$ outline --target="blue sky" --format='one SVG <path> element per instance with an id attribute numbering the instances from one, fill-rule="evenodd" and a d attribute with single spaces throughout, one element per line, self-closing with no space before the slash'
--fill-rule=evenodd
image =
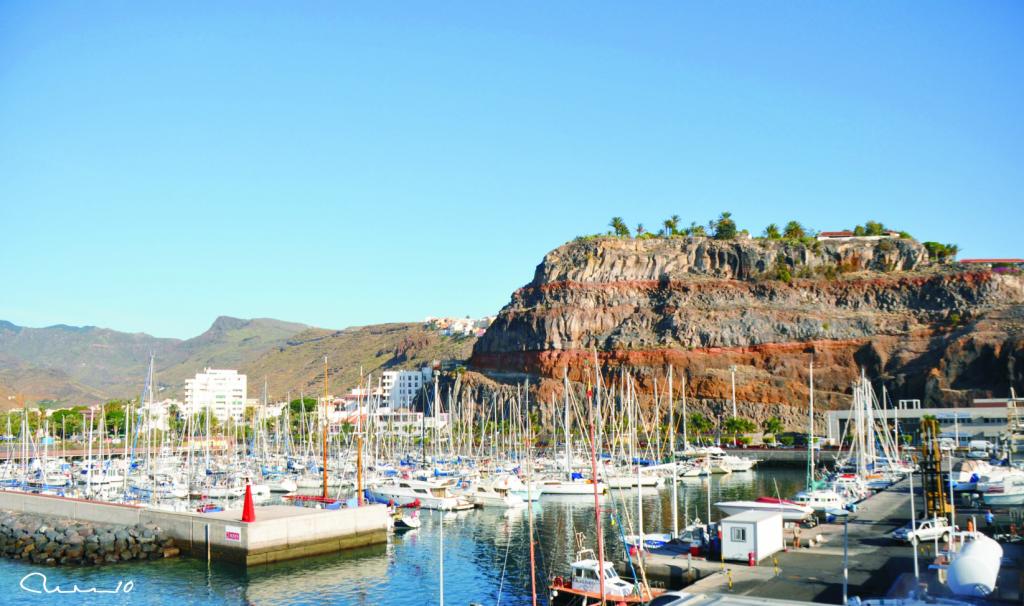
<path id="1" fill-rule="evenodd" d="M 670 214 L 704 223 L 726 209 L 751 232 L 795 218 L 816 229 L 838 229 L 874 218 L 925 239 L 959 243 L 963 256 L 1024 256 L 1020 235 L 1024 204 L 1024 5 L 1016 2 L 954 3 L 426 3 L 140 3 L 0 2 L 0 317 L 23 325 L 90 324 L 163 336 L 193 337 L 219 315 L 274 317 L 329 327 L 495 312 L 524 284 L 547 251 L 577 235 L 602 231 L 613 214 L 653 227 Z"/>

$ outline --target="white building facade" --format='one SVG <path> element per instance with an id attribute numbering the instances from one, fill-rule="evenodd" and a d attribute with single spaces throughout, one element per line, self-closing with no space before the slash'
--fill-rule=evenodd
<path id="1" fill-rule="evenodd" d="M 194 379 L 187 379 L 185 385 L 185 413 L 190 415 L 199 413 L 209 409 L 215 418 L 221 421 L 232 419 L 236 421 L 242 421 L 247 401 L 247 376 L 234 370 L 214 369 L 207 368 L 201 373 L 197 373 Z"/>
<path id="2" fill-rule="evenodd" d="M 425 381 L 431 376 L 428 368 L 423 370 L 401 371 L 386 371 L 382 373 L 380 388 L 382 404 L 393 410 L 410 408 Z"/>

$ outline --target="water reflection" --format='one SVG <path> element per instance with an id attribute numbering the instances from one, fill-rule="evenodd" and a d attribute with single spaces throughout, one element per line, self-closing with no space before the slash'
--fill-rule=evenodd
<path id="1" fill-rule="evenodd" d="M 525 508 L 514 510 L 487 509 L 443 515 L 438 512 L 422 511 L 422 528 L 390 538 L 388 544 L 245 570 L 217 567 L 208 570 L 205 562 L 191 559 L 150 563 L 132 563 L 92 569 L 42 568 L 0 559 L 0 588 L 3 604 L 69 604 L 69 596 L 41 596 L 24 593 L 17 587 L 22 575 L 42 570 L 53 584 L 106 587 L 116 585 L 118 580 L 134 580 L 133 594 L 76 599 L 76 603 L 105 604 L 267 604 L 419 605 L 438 603 L 441 524 L 444 528 L 445 603 L 464 605 L 473 602 L 516 605 L 530 605 L 529 546 L 527 540 L 528 514 Z M 533 505 L 536 546 L 537 584 L 540 604 L 547 604 L 547 580 L 554 574 L 564 574 L 575 553 L 575 532 L 584 532 L 590 548 L 595 546 L 593 498 L 561 497 L 541 500 Z M 607 558 L 623 558 L 621 535 L 636 531 L 638 497 L 643 503 L 644 527 L 647 532 L 671 531 L 671 484 L 659 489 L 615 491 L 602 500 Z M 711 502 L 776 495 L 791 496 L 803 484 L 803 472 L 795 469 L 740 473 L 710 479 Z M 708 480 L 698 478 L 679 480 L 678 519 L 707 518 Z M 712 508 L 712 520 L 718 520 L 718 512 Z"/>

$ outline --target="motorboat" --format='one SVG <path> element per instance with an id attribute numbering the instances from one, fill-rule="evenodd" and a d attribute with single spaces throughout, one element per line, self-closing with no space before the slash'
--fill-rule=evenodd
<path id="1" fill-rule="evenodd" d="M 1000 506 L 1011 505 L 1024 505 L 1024 475 L 1018 474 L 1014 474 L 1005 477 L 998 485 L 994 484 L 989 485 L 987 491 L 982 494 L 982 499 L 986 505 L 996 505 Z"/>
<path id="2" fill-rule="evenodd" d="M 399 506 L 407 505 L 419 500 L 420 507 L 445 511 L 471 509 L 475 506 L 467 498 L 453 494 L 451 489 L 452 485 L 449 480 L 439 483 L 422 480 L 392 478 L 378 483 L 367 490 L 371 499 L 380 502 L 389 502 Z"/>
<path id="3" fill-rule="evenodd" d="M 595 490 L 593 481 L 588 479 L 584 479 L 581 474 L 574 473 L 571 479 L 549 479 L 540 481 L 539 484 L 542 495 L 593 495 Z M 597 485 L 597 492 L 601 494 L 607 492 L 607 485 L 603 482 L 599 481 Z"/>
<path id="4" fill-rule="evenodd" d="M 641 541 L 639 535 L 624 535 L 624 541 L 627 546 L 645 551 L 662 548 L 672 540 L 672 535 L 669 533 L 644 533 L 642 541 L 642 549 L 640 546 Z"/>
<path id="5" fill-rule="evenodd" d="M 824 512 L 830 509 L 844 509 L 849 500 L 832 489 L 812 489 L 798 492 L 791 500 L 797 504 L 809 507 L 816 512 Z"/>
<path id="6" fill-rule="evenodd" d="M 815 508 L 809 505 L 800 503 L 790 500 L 768 497 L 760 497 L 755 500 L 728 501 L 715 503 L 716 507 L 727 515 L 733 515 L 749 511 L 760 511 L 781 512 L 784 521 L 801 521 L 813 515 Z"/>
<path id="7" fill-rule="evenodd" d="M 295 492 L 298 488 L 298 484 L 293 478 L 279 474 L 271 474 L 265 478 L 265 482 L 271 492 L 286 493 Z"/>
<path id="8" fill-rule="evenodd" d="M 603 576 L 604 598 L 615 603 L 647 603 L 665 590 L 651 589 L 644 583 L 627 581 L 619 576 L 611 562 L 605 561 L 599 563 L 594 556 L 593 551 L 588 549 L 577 552 L 577 560 L 571 564 L 571 575 L 567 578 L 555 577 L 550 586 L 552 599 L 562 594 L 569 594 L 582 597 L 586 601 L 593 599 L 601 599 L 601 582 Z"/>
<path id="9" fill-rule="evenodd" d="M 499 476 L 481 481 L 471 488 L 467 494 L 475 505 L 485 507 L 520 507 L 526 504 L 525 500 L 513 493 L 504 480 L 504 476 Z"/>

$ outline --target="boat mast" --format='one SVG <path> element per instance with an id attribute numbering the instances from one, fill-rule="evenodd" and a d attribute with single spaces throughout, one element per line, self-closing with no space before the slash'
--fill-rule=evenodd
<path id="1" fill-rule="evenodd" d="M 673 387 L 673 369 L 670 364 L 668 371 L 668 395 L 669 417 L 669 448 L 672 465 L 672 495 L 671 508 L 672 518 L 673 538 L 678 538 L 678 488 L 677 465 L 675 451 L 675 438 L 676 432 L 674 412 Z"/>
<path id="2" fill-rule="evenodd" d="M 569 398 L 569 385 L 567 375 L 567 366 L 563 370 L 564 411 L 564 430 L 565 452 L 565 461 L 567 478 L 571 481 L 572 475 L 570 436 Z M 596 470 L 596 465 L 595 463 L 593 480 L 596 486 L 597 479 Z M 592 441 L 594 436 L 591 435 Z"/>
<path id="3" fill-rule="evenodd" d="M 362 426 L 362 389 L 357 397 L 357 431 L 356 435 L 357 447 L 357 506 L 363 506 L 363 470 L 362 459 L 363 449 Z M 367 392 L 369 389 L 370 381 L 368 377 L 366 385 Z M 362 387 L 363 381 L 361 375 L 360 380 L 360 387 Z M 362 376 L 362 367 L 360 371 Z"/>
<path id="4" fill-rule="evenodd" d="M 324 356 L 324 368 L 325 372 L 324 391 L 324 415 L 322 433 L 322 496 L 325 500 L 328 496 L 328 473 L 327 469 L 328 451 L 328 444 L 327 440 L 328 428 L 328 382 L 329 378 L 328 373 L 327 356 Z"/>
<path id="5" fill-rule="evenodd" d="M 606 596 L 605 591 L 604 564 L 604 546 L 600 502 L 598 486 L 597 465 L 597 459 L 595 447 L 594 403 L 592 399 L 592 390 L 588 388 L 587 398 L 590 409 L 590 432 L 593 494 L 594 494 L 598 555 L 598 572 L 600 592 L 600 603 L 604 605 Z M 566 387 L 568 386 L 566 377 Z"/>
<path id="6" fill-rule="evenodd" d="M 809 366 L 809 415 L 808 452 L 808 464 L 806 482 L 807 490 L 812 490 L 814 479 L 814 443 L 814 393 L 813 356 Z"/>
<path id="7" fill-rule="evenodd" d="M 526 457 L 527 468 L 526 469 L 529 544 L 530 561 L 531 583 L 532 606 L 537 606 L 536 575 L 534 536 L 533 502 L 532 489 L 532 469 L 533 465 L 532 456 L 533 437 L 532 432 L 532 423 L 529 416 L 528 383 L 528 378 L 525 391 L 527 424 Z"/>

